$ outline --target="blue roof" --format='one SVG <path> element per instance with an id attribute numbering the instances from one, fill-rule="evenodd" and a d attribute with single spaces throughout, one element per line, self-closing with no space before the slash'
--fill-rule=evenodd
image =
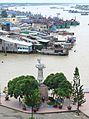
<path id="1" fill-rule="evenodd" d="M 10 24 L 10 26 L 12 26 L 12 22 L 10 22 L 4 21 L 4 25 Z"/>

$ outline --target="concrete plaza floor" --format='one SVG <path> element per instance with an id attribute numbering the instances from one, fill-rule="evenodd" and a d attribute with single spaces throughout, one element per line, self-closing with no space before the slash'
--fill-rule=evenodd
<path id="1" fill-rule="evenodd" d="M 82 112 L 89 117 L 89 93 L 85 93 L 85 97 L 86 101 L 80 108 L 81 113 Z"/>
<path id="2" fill-rule="evenodd" d="M 70 119 L 89 119 L 89 93 L 85 93 L 86 102 L 80 107 L 80 111 L 84 113 L 79 114 L 81 115 L 80 116 L 76 116 L 76 113 L 74 112 L 68 112 L 67 106 L 68 104 L 64 106 L 63 107 L 62 109 L 50 107 L 46 106 L 46 105 L 40 108 L 39 111 L 37 111 L 35 115 L 36 119 L 60 119 L 58 118 L 63 119 L 67 119 L 65 118 Z M 22 109 L 22 105 L 19 104 L 19 100 L 12 98 L 10 98 L 10 101 L 5 101 L 5 96 L 1 96 L 1 103 L 2 103 L 0 107 L 0 119 L 28 119 L 30 115 L 31 111 L 30 107 L 29 109 L 28 107 L 26 111 Z M 72 105 L 72 111 L 75 111 L 76 109 L 76 105 Z M 50 114 L 47 114 L 48 113 Z M 85 116 L 86 115 L 88 116 Z"/>
<path id="3" fill-rule="evenodd" d="M 9 101 L 5 101 L 5 96 L 2 96 L 1 99 L 1 104 L 6 107 L 8 107 L 12 109 L 18 110 L 22 112 L 31 113 L 31 108 L 27 107 L 26 106 L 26 111 L 22 109 L 23 107 L 23 106 L 19 101 L 19 99 L 15 99 L 14 97 L 10 98 Z M 52 106 L 48 106 L 47 103 L 43 103 L 40 108 L 36 113 L 42 113 L 40 114 L 45 113 L 59 112 L 67 112 L 68 111 L 67 107 L 69 104 L 68 105 L 68 100 L 66 100 L 62 108 L 63 109 L 55 108 Z M 76 105 L 72 105 L 71 103 L 72 109 L 72 111 L 75 111 L 76 109 Z"/>
<path id="4" fill-rule="evenodd" d="M 81 112 L 80 116 L 77 116 L 75 112 L 67 112 L 63 113 L 57 113 L 43 114 L 34 114 L 34 117 L 37 119 L 89 119 L 88 117 L 87 117 L 82 113 Z M 28 113 L 21 112 L 14 110 L 1 106 L 0 107 L 0 119 L 30 119 L 28 118 L 32 115 L 30 114 L 26 114 Z"/>

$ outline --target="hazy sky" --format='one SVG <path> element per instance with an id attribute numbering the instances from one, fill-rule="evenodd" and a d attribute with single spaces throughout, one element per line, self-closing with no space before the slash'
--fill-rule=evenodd
<path id="1" fill-rule="evenodd" d="M 61 3 L 89 3 L 89 0 L 0 0 L 0 4 L 1 3 L 5 2 L 4 3 L 10 2 L 15 3 L 15 2 L 17 3 L 21 2 L 20 3 L 26 2 L 24 3 L 58 3 L 56 2 Z"/>

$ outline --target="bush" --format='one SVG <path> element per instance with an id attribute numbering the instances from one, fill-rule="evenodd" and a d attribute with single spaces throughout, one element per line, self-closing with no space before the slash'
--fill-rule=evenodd
<path id="1" fill-rule="evenodd" d="M 56 102 L 51 102 L 51 101 L 46 104 L 50 105 L 54 105 L 55 103 Z"/>
<path id="2" fill-rule="evenodd" d="M 49 99 L 51 102 L 55 102 L 54 98 L 53 97 L 49 97 Z"/>

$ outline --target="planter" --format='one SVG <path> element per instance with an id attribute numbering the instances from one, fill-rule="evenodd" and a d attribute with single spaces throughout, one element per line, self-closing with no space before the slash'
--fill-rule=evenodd
<path id="1" fill-rule="evenodd" d="M 37 110 L 38 112 L 39 108 L 38 106 L 36 110 Z"/>
<path id="2" fill-rule="evenodd" d="M 23 106 L 23 110 L 26 110 L 25 106 L 24 108 Z"/>
<path id="3" fill-rule="evenodd" d="M 59 109 L 62 109 L 63 105 L 61 102 L 59 105 Z"/>
<path id="4" fill-rule="evenodd" d="M 22 106 L 24 107 L 21 109 L 26 110 L 26 106 Z"/>
<path id="5" fill-rule="evenodd" d="M 67 106 L 68 110 L 71 110 L 72 106 L 68 106 L 68 108 Z"/>
<path id="6" fill-rule="evenodd" d="M 55 105 L 53 105 L 54 108 L 58 108 L 57 107 L 56 103 Z"/>
<path id="7" fill-rule="evenodd" d="M 35 114 L 37 110 L 37 109 L 38 108 L 34 108 L 33 110 Z"/>
<path id="8" fill-rule="evenodd" d="M 62 109 L 63 106 L 61 105 L 59 105 L 59 109 Z"/>
<path id="9" fill-rule="evenodd" d="M 8 101 L 9 99 L 8 95 L 7 97 L 6 95 L 5 100 Z"/>

